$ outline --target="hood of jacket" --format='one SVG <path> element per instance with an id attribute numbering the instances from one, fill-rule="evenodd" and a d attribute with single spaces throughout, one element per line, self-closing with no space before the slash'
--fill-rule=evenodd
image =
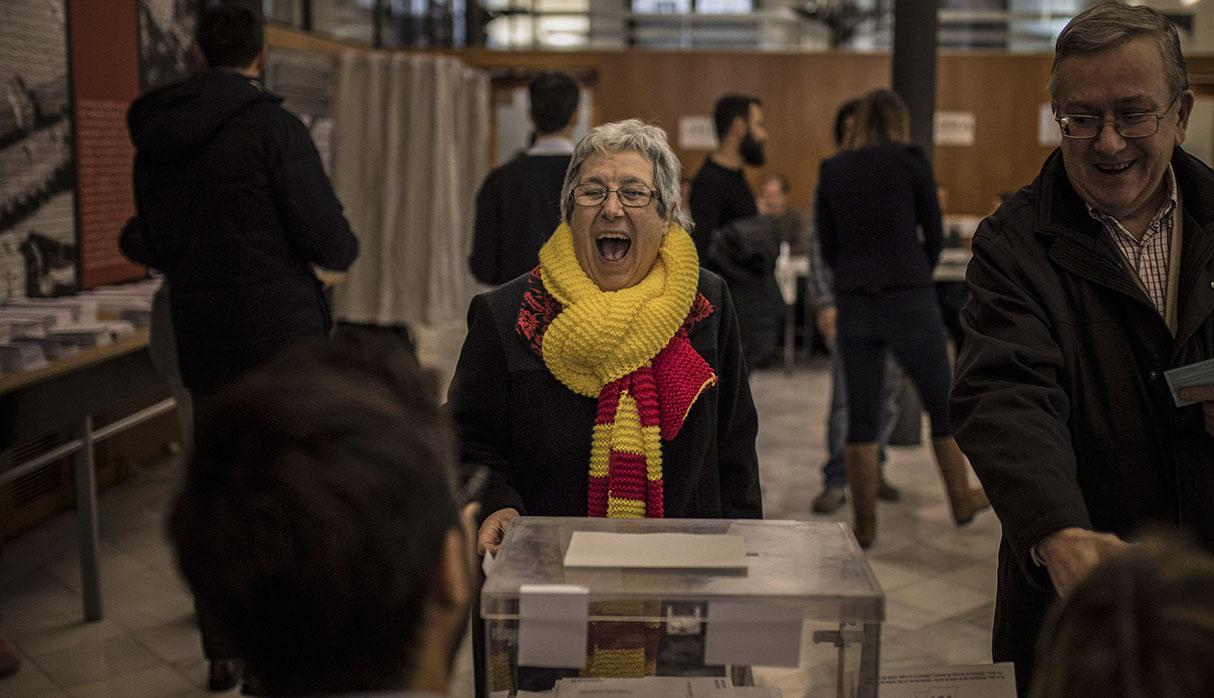
<path id="1" fill-rule="evenodd" d="M 204 145 L 233 117 L 251 106 L 264 101 L 280 103 L 282 98 L 267 92 L 258 81 L 232 71 L 213 70 L 201 73 L 187 80 L 154 90 L 138 98 L 129 109 L 127 119 L 132 140 L 141 156 L 158 161 L 173 159 Z"/>

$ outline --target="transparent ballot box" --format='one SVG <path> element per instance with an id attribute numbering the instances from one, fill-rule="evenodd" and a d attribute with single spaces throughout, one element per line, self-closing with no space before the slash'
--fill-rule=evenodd
<path id="1" fill-rule="evenodd" d="M 477 659 L 481 663 L 482 695 L 498 697 L 548 692 L 557 696 L 735 696 L 739 698 L 876 697 L 880 633 L 885 597 L 849 529 L 842 523 L 744 520 L 610 519 L 521 517 L 514 520 L 481 591 L 480 614 L 484 628 Z"/>

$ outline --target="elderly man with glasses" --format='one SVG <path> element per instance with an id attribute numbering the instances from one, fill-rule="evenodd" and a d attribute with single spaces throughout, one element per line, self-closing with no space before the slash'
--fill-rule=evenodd
<path id="1" fill-rule="evenodd" d="M 993 646 L 995 661 L 1016 661 L 1019 690 L 1029 690 L 1034 643 L 1048 605 L 1069 593 L 1098 562 L 1129 546 L 1144 525 L 1178 526 L 1209 547 L 1214 542 L 1214 430 L 1202 413 L 1214 414 L 1214 403 L 1177 405 L 1164 372 L 1214 358 L 1214 171 L 1181 149 L 1194 100 L 1175 27 L 1153 9 L 1105 3 L 1076 16 L 1058 37 L 1050 84 L 1052 105 L 1063 137 L 1061 147 L 1048 158 L 1038 178 L 984 221 L 975 237 L 968 279 L 973 296 L 961 315 L 967 338 L 959 359 L 952 405 L 957 439 L 974 466 L 1003 525 Z M 1199 401 L 1214 398 L 1212 386 L 1183 390 L 1179 397 Z"/>

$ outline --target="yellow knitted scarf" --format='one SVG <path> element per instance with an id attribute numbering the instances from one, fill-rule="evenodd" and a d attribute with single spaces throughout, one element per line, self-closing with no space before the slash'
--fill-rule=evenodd
<path id="1" fill-rule="evenodd" d="M 617 291 L 602 291 L 584 272 L 576 258 L 571 228 L 563 223 L 540 251 L 539 256 L 543 285 L 565 307 L 547 329 L 543 341 L 543 359 L 548 368 L 559 381 L 578 394 L 596 398 L 605 385 L 634 371 L 650 361 L 663 349 L 686 319 L 698 288 L 699 262 L 690 234 L 673 222 L 666 230 L 657 260 L 649 274 L 639 284 Z"/>
<path id="2" fill-rule="evenodd" d="M 683 337 L 681 342 L 675 339 L 690 313 L 698 285 L 698 258 L 689 234 L 676 224 L 667 227 L 656 261 L 647 276 L 634 286 L 612 292 L 600 290 L 580 266 L 575 254 L 570 226 L 562 224 L 539 252 L 541 279 L 546 290 L 563 308 L 550 323 L 542 339 L 542 357 L 553 376 L 575 393 L 599 399 L 593 430 L 588 483 L 587 516 L 617 518 L 659 518 L 664 516 L 664 486 L 662 464 L 662 398 L 653 360 L 669 346 L 679 359 L 703 363 Z M 702 381 L 691 388 L 691 400 L 716 377 L 708 370 Z M 671 403 L 675 394 L 687 392 L 671 389 Z M 667 439 L 678 429 L 666 429 Z"/>

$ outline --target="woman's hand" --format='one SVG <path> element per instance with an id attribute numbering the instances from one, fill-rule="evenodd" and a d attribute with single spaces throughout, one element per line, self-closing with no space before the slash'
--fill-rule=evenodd
<path id="1" fill-rule="evenodd" d="M 477 542 L 477 552 L 482 555 L 488 552 L 495 554 L 498 552 L 502 540 L 513 519 L 519 516 L 520 512 L 513 508 L 505 508 L 496 511 L 489 515 L 482 523 L 480 527 Z"/>

